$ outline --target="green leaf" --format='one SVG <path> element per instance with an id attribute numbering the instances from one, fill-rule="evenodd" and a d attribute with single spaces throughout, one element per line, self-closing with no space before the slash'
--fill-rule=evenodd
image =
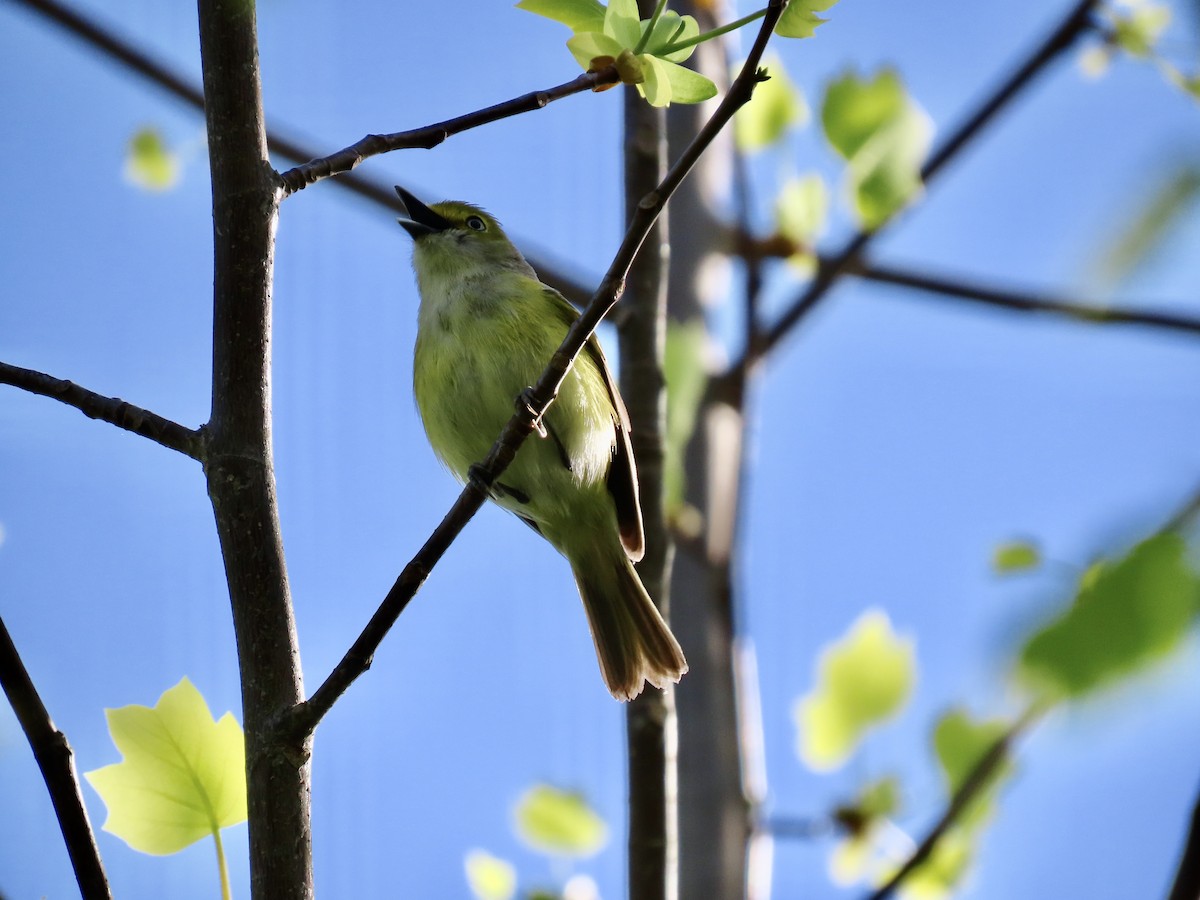
<path id="1" fill-rule="evenodd" d="M 717 93 L 716 85 L 708 78 L 684 66 L 655 57 L 643 57 L 653 60 L 657 69 L 667 77 L 671 89 L 670 101 L 685 104 L 699 103 L 714 97 Z"/>
<path id="2" fill-rule="evenodd" d="M 1129 675 L 1164 657 L 1178 645 L 1197 614 L 1199 595 L 1197 577 L 1185 561 L 1185 541 L 1175 533 L 1162 533 L 1139 543 L 1123 557 L 1100 565 L 1084 575 L 1072 606 L 1029 639 L 1020 655 L 1018 671 L 1024 681 L 1051 696 L 1080 697 L 1123 676 Z"/>
<path id="3" fill-rule="evenodd" d="M 1162 33 L 1171 21 L 1171 10 L 1166 5 L 1149 2 L 1132 2 L 1127 5 L 1127 11 L 1119 13 L 1110 12 L 1109 16 L 1113 29 L 1113 38 L 1116 44 L 1136 58 L 1146 58 L 1151 56 Z"/>
<path id="4" fill-rule="evenodd" d="M 670 515 L 675 515 L 683 507 L 685 483 L 684 455 L 695 428 L 697 412 L 708 381 L 705 357 L 707 342 L 707 330 L 702 320 L 695 319 L 685 323 L 669 320 L 666 335 L 663 362 L 667 393 L 666 441 L 664 473 L 665 505 Z"/>
<path id="5" fill-rule="evenodd" d="M 148 127 L 137 131 L 130 140 L 125 165 L 125 176 L 132 183 L 144 189 L 154 191 L 165 191 L 171 189 L 179 181 L 180 163 L 177 155 L 169 150 L 161 133 L 156 128 Z"/>
<path id="6" fill-rule="evenodd" d="M 829 85 L 822 104 L 821 119 L 826 136 L 832 146 L 848 162 L 848 179 L 856 211 L 865 229 L 873 229 L 879 226 L 914 197 L 921 188 L 920 170 L 932 139 L 932 123 L 922 109 L 909 98 L 897 73 L 884 69 L 871 80 L 865 80 L 853 73 L 847 73 Z"/>
<path id="7" fill-rule="evenodd" d="M 836 768 L 847 760 L 869 729 L 896 715 L 910 695 L 915 676 L 915 657 L 913 641 L 896 637 L 886 613 L 872 609 L 860 616 L 843 639 L 823 648 L 818 663 L 818 681 L 813 690 L 795 705 L 794 715 L 799 731 L 799 754 L 811 768 L 821 770 Z"/>
<path id="8" fill-rule="evenodd" d="M 635 49 L 641 37 L 641 26 L 637 0 L 610 0 L 605 15 L 603 32 L 614 39 L 624 48 Z"/>
<path id="9" fill-rule="evenodd" d="M 656 57 L 643 55 L 644 64 L 645 81 L 637 87 L 642 96 L 654 107 L 668 107 L 672 98 L 672 86 L 670 76 L 666 67 L 672 65 Z"/>
<path id="10" fill-rule="evenodd" d="M 624 48 L 621 44 L 606 34 L 599 32 L 582 32 L 576 34 L 567 41 L 567 46 L 579 65 L 587 72 L 599 67 L 593 66 L 593 60 L 605 57 L 615 61 Z"/>
<path id="11" fill-rule="evenodd" d="M 521 798 L 516 809 L 516 826 L 518 834 L 526 843 L 540 851 L 563 856 L 584 857 L 591 856 L 600 850 L 607 840 L 607 828 L 604 822 L 589 806 L 581 795 L 542 784 L 529 789 Z"/>
<path id="12" fill-rule="evenodd" d="M 910 874 L 902 884 L 900 892 L 903 896 L 912 900 L 938 900 L 947 896 L 958 887 L 967 871 L 975 852 L 975 840 L 973 836 L 953 826 L 942 836 L 925 862 Z"/>
<path id="13" fill-rule="evenodd" d="M 781 16 L 775 28 L 775 33 L 782 37 L 802 38 L 813 37 L 815 28 L 827 21 L 815 14 L 826 11 L 836 4 L 839 0 L 791 0 Z"/>
<path id="14" fill-rule="evenodd" d="M 695 45 L 664 54 L 660 50 L 673 42 L 686 41 L 698 36 L 700 32 L 697 20 L 691 16 L 681 16 L 673 10 L 665 10 L 659 19 L 645 46 L 645 52 L 670 62 L 682 62 L 689 58 L 695 50 Z"/>
<path id="15" fill-rule="evenodd" d="M 775 215 L 777 231 L 795 244 L 811 249 L 824 229 L 828 212 L 828 190 L 823 178 L 818 173 L 810 173 L 804 176 L 790 179 L 782 188 L 776 203 Z"/>
<path id="16" fill-rule="evenodd" d="M 241 728 L 230 712 L 215 723 L 202 696 L 186 677 L 162 695 L 154 708 L 136 705 L 106 710 L 110 734 L 124 761 L 84 774 L 103 799 L 109 812 L 103 828 L 142 852 L 159 856 L 174 853 L 205 837 L 247 819 L 244 742 Z"/>
<path id="17" fill-rule="evenodd" d="M 465 874 L 472 893 L 479 900 L 510 900 L 516 893 L 517 880 L 516 871 L 513 865 L 505 860 L 495 857 L 480 849 L 474 849 L 467 853 L 464 862 Z"/>
<path id="18" fill-rule="evenodd" d="M 597 0 L 520 0 L 516 7 L 564 24 L 575 32 L 603 32 L 606 8 Z"/>
<path id="19" fill-rule="evenodd" d="M 1039 567 L 1042 561 L 1040 550 L 1035 542 L 1024 540 L 1014 540 L 1000 543 L 993 552 L 992 565 L 993 571 L 1000 575 L 1022 572 Z"/>
<path id="20" fill-rule="evenodd" d="M 768 80 L 757 85 L 750 101 L 735 114 L 734 122 L 736 143 L 744 151 L 752 152 L 774 144 L 783 138 L 789 128 L 802 124 L 808 119 L 809 112 L 803 96 L 791 80 L 778 57 L 773 57 L 764 62 L 771 76 Z"/>
<path id="21" fill-rule="evenodd" d="M 941 716 L 935 728 L 933 738 L 935 751 L 941 767 L 948 797 L 952 795 L 961 787 L 975 767 L 989 750 L 1009 731 L 1011 724 L 1001 719 L 974 721 L 963 709 L 952 709 Z M 977 791 L 969 807 L 959 816 L 958 827 L 971 830 L 978 829 L 990 816 L 992 803 L 999 786 L 1012 772 L 1011 764 L 1004 762 L 994 770 L 986 786 Z"/>

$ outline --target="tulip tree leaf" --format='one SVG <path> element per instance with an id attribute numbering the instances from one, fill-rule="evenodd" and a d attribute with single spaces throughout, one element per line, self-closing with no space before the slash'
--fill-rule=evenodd
<path id="1" fill-rule="evenodd" d="M 516 7 L 558 22 L 565 25 L 576 32 L 603 32 L 606 8 L 596 0 L 520 0 Z"/>
<path id="2" fill-rule="evenodd" d="M 517 833 L 527 844 L 543 852 L 564 856 L 581 857 L 591 856 L 600 850 L 607 840 L 607 826 L 579 794 L 560 790 L 549 785 L 541 784 L 527 790 L 518 803 L 515 814 Z"/>
<path id="3" fill-rule="evenodd" d="M 125 176 L 132 183 L 146 190 L 155 191 L 165 191 L 171 189 L 179 181 L 180 163 L 178 156 L 169 149 L 161 133 L 155 128 L 147 127 L 136 132 L 129 141 L 125 166 Z"/>
<path id="4" fill-rule="evenodd" d="M 813 37 L 815 28 L 829 20 L 818 17 L 816 13 L 826 11 L 836 4 L 839 0 L 791 0 L 781 16 L 775 28 L 775 33 L 782 37 L 801 38 Z"/>
<path id="5" fill-rule="evenodd" d="M 1026 571 L 1037 568 L 1041 565 L 1041 551 L 1035 542 L 1024 540 L 1015 540 L 1001 543 L 994 550 L 992 560 L 992 568 L 998 574 L 1008 574 Z"/>
<path id="6" fill-rule="evenodd" d="M 886 613 L 872 609 L 861 616 L 842 639 L 824 647 L 818 661 L 818 681 L 812 691 L 796 703 L 794 714 L 799 733 L 799 754 L 811 768 L 821 770 L 836 768 L 846 761 L 869 730 L 898 713 L 910 695 L 915 677 L 915 654 L 912 641 L 895 635 Z"/>
<path id="7" fill-rule="evenodd" d="M 975 721 L 962 709 L 952 709 L 942 716 L 935 727 L 933 739 L 935 752 L 941 767 L 948 797 L 958 791 L 981 760 L 1010 729 L 1010 724 L 1001 719 Z M 990 814 L 992 801 L 1001 782 L 1011 775 L 1011 765 L 1004 761 L 993 770 L 987 786 L 976 792 L 969 808 L 959 816 L 959 826 L 973 828 L 984 823 Z"/>
<path id="8" fill-rule="evenodd" d="M 1177 647 L 1198 612 L 1198 578 L 1185 559 L 1185 541 L 1177 534 L 1168 531 L 1147 539 L 1117 559 L 1103 562 L 1084 574 L 1072 606 L 1030 638 L 1020 654 L 1019 672 L 1025 681 L 1053 696 L 1079 697 L 1157 661 Z"/>
<path id="9" fill-rule="evenodd" d="M 821 110 L 821 119 L 826 138 L 847 163 L 847 179 L 855 210 L 865 229 L 875 229 L 917 195 L 921 187 L 920 170 L 932 139 L 932 124 L 927 115 L 908 95 L 896 71 L 884 69 L 872 79 L 864 79 L 851 72 L 840 77 L 827 87 Z"/>
<path id="10" fill-rule="evenodd" d="M 513 865 L 507 861 L 493 856 L 482 850 L 476 849 L 467 853 L 464 862 L 465 874 L 472 893 L 478 900 L 510 900 L 516 894 L 517 880 L 516 871 Z"/>
<path id="11" fill-rule="evenodd" d="M 163 694 L 154 708 L 137 705 L 105 710 L 110 733 L 124 760 L 84 775 L 106 803 L 108 814 L 103 829 L 121 838 L 138 851 L 159 856 L 175 853 L 203 838 L 247 819 L 244 740 L 241 727 L 230 712 L 215 722 L 201 694 L 186 677 Z"/>
<path id="12" fill-rule="evenodd" d="M 742 150 L 751 152 L 763 149 L 781 140 L 789 128 L 802 124 L 808 119 L 809 111 L 802 94 L 788 76 L 781 62 L 776 56 L 764 61 L 763 65 L 770 73 L 769 79 L 757 85 L 750 101 L 737 111 L 734 120 L 735 139 Z"/>

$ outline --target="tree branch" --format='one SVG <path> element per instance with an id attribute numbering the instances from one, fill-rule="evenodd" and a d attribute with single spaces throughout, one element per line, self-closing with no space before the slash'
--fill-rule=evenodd
<path id="1" fill-rule="evenodd" d="M 888 880 L 869 896 L 868 900 L 885 900 L 915 871 L 928 859 L 943 836 L 967 809 L 975 798 L 985 789 L 1001 766 L 1008 760 L 1012 747 L 1020 735 L 1030 728 L 1045 711 L 1045 707 L 1036 704 L 1025 711 L 1004 734 L 999 737 L 979 759 L 950 799 L 945 811 L 908 859 Z"/>
<path id="2" fill-rule="evenodd" d="M 633 260 L 668 199 L 738 108 L 748 102 L 756 84 L 764 78 L 756 69 L 786 0 L 772 0 L 744 69 L 710 119 L 655 190 L 641 199 L 610 267 L 583 313 L 573 324 L 529 396 L 529 404 L 520 403 L 478 471 L 491 484 L 511 462 L 519 446 L 532 431 L 553 400 L 572 363 L 590 335 L 616 303 Z M 285 735 L 295 738 L 309 734 L 353 681 L 369 668 L 374 652 L 440 557 L 486 499 L 488 487 L 472 479 L 417 555 L 409 562 L 362 633 L 312 697 L 293 710 L 279 724 Z"/>
<path id="3" fill-rule="evenodd" d="M 116 398 L 105 397 L 70 382 L 36 371 L 0 362 L 0 383 L 12 385 L 32 393 L 52 398 L 79 410 L 90 418 L 104 421 L 145 438 L 197 460 L 203 461 L 204 443 L 202 431 L 189 429 L 175 422 Z"/>
<path id="4" fill-rule="evenodd" d="M 1078 0 L 1056 28 L 1003 83 L 999 85 L 925 163 L 921 172 L 922 182 L 927 185 L 1048 65 L 1067 49 L 1090 25 L 1092 11 L 1098 0 Z M 825 296 L 831 287 L 859 261 L 867 247 L 888 223 L 875 230 L 858 232 L 822 267 L 804 292 L 776 323 L 766 330 L 758 341 L 751 341 L 757 356 L 748 351 L 729 369 L 733 377 L 740 377 L 742 372 L 775 347 Z"/>
<path id="5" fill-rule="evenodd" d="M 1200 895 L 1200 798 L 1198 798 L 1193 808 L 1189 829 L 1184 849 L 1177 868 L 1175 877 L 1168 900 L 1196 900 Z"/>
<path id="6" fill-rule="evenodd" d="M 159 61 L 98 23 L 83 16 L 52 0 L 12 0 L 42 14 L 65 28 L 72 34 L 200 111 L 204 108 L 203 91 Z M 401 215 L 406 213 L 390 184 L 373 181 L 348 170 L 334 180 L 333 184 Z M 542 280 L 556 289 L 575 305 L 582 307 L 590 297 L 590 290 L 556 264 L 530 253 L 525 253 Z M 305 163 L 321 156 L 320 151 L 300 141 L 286 137 L 275 130 L 269 130 L 266 135 L 270 152 L 295 163 Z M 509 102 L 514 103 L 538 96 L 536 92 Z"/>
<path id="7" fill-rule="evenodd" d="M 51 799 L 82 896 L 86 900 L 109 900 L 111 894 L 104 868 L 82 797 L 71 748 L 65 735 L 56 729 L 14 645 L 4 622 L 0 618 L 0 682 L 27 738 Z"/>
<path id="8" fill-rule="evenodd" d="M 619 79 L 615 66 L 610 65 L 597 72 L 589 72 L 567 82 L 545 90 L 531 92 L 498 104 L 425 127 L 384 135 L 368 135 L 356 143 L 328 156 L 316 159 L 283 173 L 282 178 L 288 194 L 296 192 L 320 180 L 352 170 L 367 158 L 400 149 L 431 149 L 453 135 L 486 124 L 523 113 L 541 109 L 555 100 L 588 90 L 597 91 L 617 83 Z"/>
<path id="9" fill-rule="evenodd" d="M 1057 314 L 1078 321 L 1099 324 L 1125 324 L 1166 329 L 1194 336 L 1200 335 L 1200 319 L 1163 311 L 1134 309 L 1129 307 L 1108 307 L 1084 305 L 1063 298 L 1028 292 L 1000 289 L 977 283 L 871 263 L 850 265 L 845 273 L 865 280 L 908 288 L 942 296 L 965 300 L 1019 312 Z"/>

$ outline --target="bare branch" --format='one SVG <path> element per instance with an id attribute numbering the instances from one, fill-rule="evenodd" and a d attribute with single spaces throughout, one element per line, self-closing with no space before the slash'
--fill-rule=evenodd
<path id="1" fill-rule="evenodd" d="M 540 109 L 558 99 L 588 90 L 597 91 L 617 83 L 619 79 L 615 66 L 608 66 L 598 72 L 588 72 L 570 81 L 545 90 L 532 92 L 498 104 L 429 126 L 385 135 L 368 135 L 356 143 L 326 157 L 315 159 L 282 174 L 288 195 L 320 180 L 352 170 L 367 158 L 400 149 L 431 149 L 455 134 L 515 115 Z"/>
<path id="2" fill-rule="evenodd" d="M 741 75 L 736 79 L 710 119 L 658 186 L 638 203 L 623 240 L 607 272 L 583 313 L 572 325 L 541 377 L 528 395 L 529 404 L 521 403 L 478 470 L 485 484 L 474 479 L 466 485 L 449 513 L 403 571 L 358 639 L 311 698 L 289 713 L 279 725 L 292 740 L 310 734 L 340 695 L 370 666 L 375 650 L 451 542 L 485 501 L 488 487 L 512 461 L 519 447 L 554 399 L 575 358 L 592 332 L 617 302 L 634 259 L 668 199 L 737 110 L 750 100 L 754 87 L 765 77 L 756 69 L 786 0 L 772 0 Z"/>
<path id="3" fill-rule="evenodd" d="M 881 886 L 869 896 L 868 900 L 885 900 L 917 869 L 930 857 L 940 840 L 990 782 L 1001 766 L 1008 760 L 1012 748 L 1017 739 L 1036 722 L 1045 710 L 1043 706 L 1036 704 L 1024 712 L 1004 734 L 999 737 L 979 759 L 952 796 L 945 811 L 905 863 Z"/>
<path id="4" fill-rule="evenodd" d="M 1175 877 L 1168 900 L 1196 900 L 1200 895 L 1200 798 L 1198 798 L 1194 806 L 1184 850 L 1177 868 Z"/>
<path id="5" fill-rule="evenodd" d="M 28 741 L 51 798 L 82 896 L 86 900 L 109 900 L 111 893 L 93 832 L 82 797 L 71 748 L 64 734 L 56 729 L 14 645 L 4 622 L 0 618 L 0 681 Z"/>
<path id="6" fill-rule="evenodd" d="M 1081 304 L 1064 298 L 1035 293 L 1000 289 L 978 283 L 932 275 L 894 267 L 866 263 L 849 267 L 845 273 L 866 280 L 909 288 L 943 296 L 971 301 L 1019 312 L 1056 314 L 1079 321 L 1100 324 L 1127 324 L 1172 330 L 1193 336 L 1200 335 L 1200 319 L 1163 311 L 1143 310 L 1127 307 L 1106 307 Z"/>
<path id="7" fill-rule="evenodd" d="M 38 395 L 46 396 L 78 409 L 90 418 L 101 420 L 138 435 L 197 460 L 203 461 L 204 444 L 202 431 L 189 429 L 175 422 L 116 398 L 105 397 L 75 384 L 37 371 L 0 362 L 0 383 L 8 384 Z"/>
<path id="8" fill-rule="evenodd" d="M 980 105 L 967 119 L 932 155 L 922 168 L 921 179 L 927 186 L 970 142 L 976 138 L 1015 97 L 1033 81 L 1034 77 L 1074 44 L 1075 40 L 1091 26 L 1091 13 L 1098 0 L 1076 0 L 1074 5 L 1056 28 Z M 762 355 L 769 353 L 826 295 L 831 287 L 858 262 L 873 239 L 886 227 L 886 223 L 875 231 L 859 231 L 823 266 L 801 296 L 757 341 L 751 341 L 756 355 L 746 352 L 730 369 L 737 374 L 749 367 Z"/>
<path id="9" fill-rule="evenodd" d="M 121 63 L 199 111 L 203 111 L 204 102 L 202 90 L 161 62 L 107 28 L 51 0 L 13 0 L 45 15 L 91 46 Z M 556 289 L 575 305 L 582 307 L 590 297 L 590 290 L 552 261 L 527 252 L 527 257 L 543 281 Z M 399 214 L 406 213 L 389 183 L 376 182 L 348 170 L 331 183 Z M 270 152 L 295 163 L 305 163 L 320 156 L 321 152 L 313 147 L 273 129 L 266 134 Z M 536 92 L 509 102 L 517 103 L 551 92 Z"/>

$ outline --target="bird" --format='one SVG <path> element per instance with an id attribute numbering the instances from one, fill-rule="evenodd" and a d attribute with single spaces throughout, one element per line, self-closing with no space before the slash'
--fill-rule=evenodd
<path id="1" fill-rule="evenodd" d="M 595 334 L 587 341 L 534 434 L 521 445 L 511 465 L 490 485 L 490 498 L 545 538 L 569 562 L 585 611 L 602 678 L 613 697 L 627 702 L 640 694 L 646 682 L 664 690 L 689 670 L 681 648 L 633 567 L 644 555 L 645 540 L 628 414 Z M 413 388 L 419 414 L 435 456 L 464 484 L 491 449 L 514 407 L 535 383 L 579 314 L 561 294 L 544 284 L 492 215 L 470 202 L 447 201 L 427 206 L 402 187 L 395 188 L 407 214 L 398 220 L 413 240 L 412 261 L 420 297 L 413 365 Z"/>

